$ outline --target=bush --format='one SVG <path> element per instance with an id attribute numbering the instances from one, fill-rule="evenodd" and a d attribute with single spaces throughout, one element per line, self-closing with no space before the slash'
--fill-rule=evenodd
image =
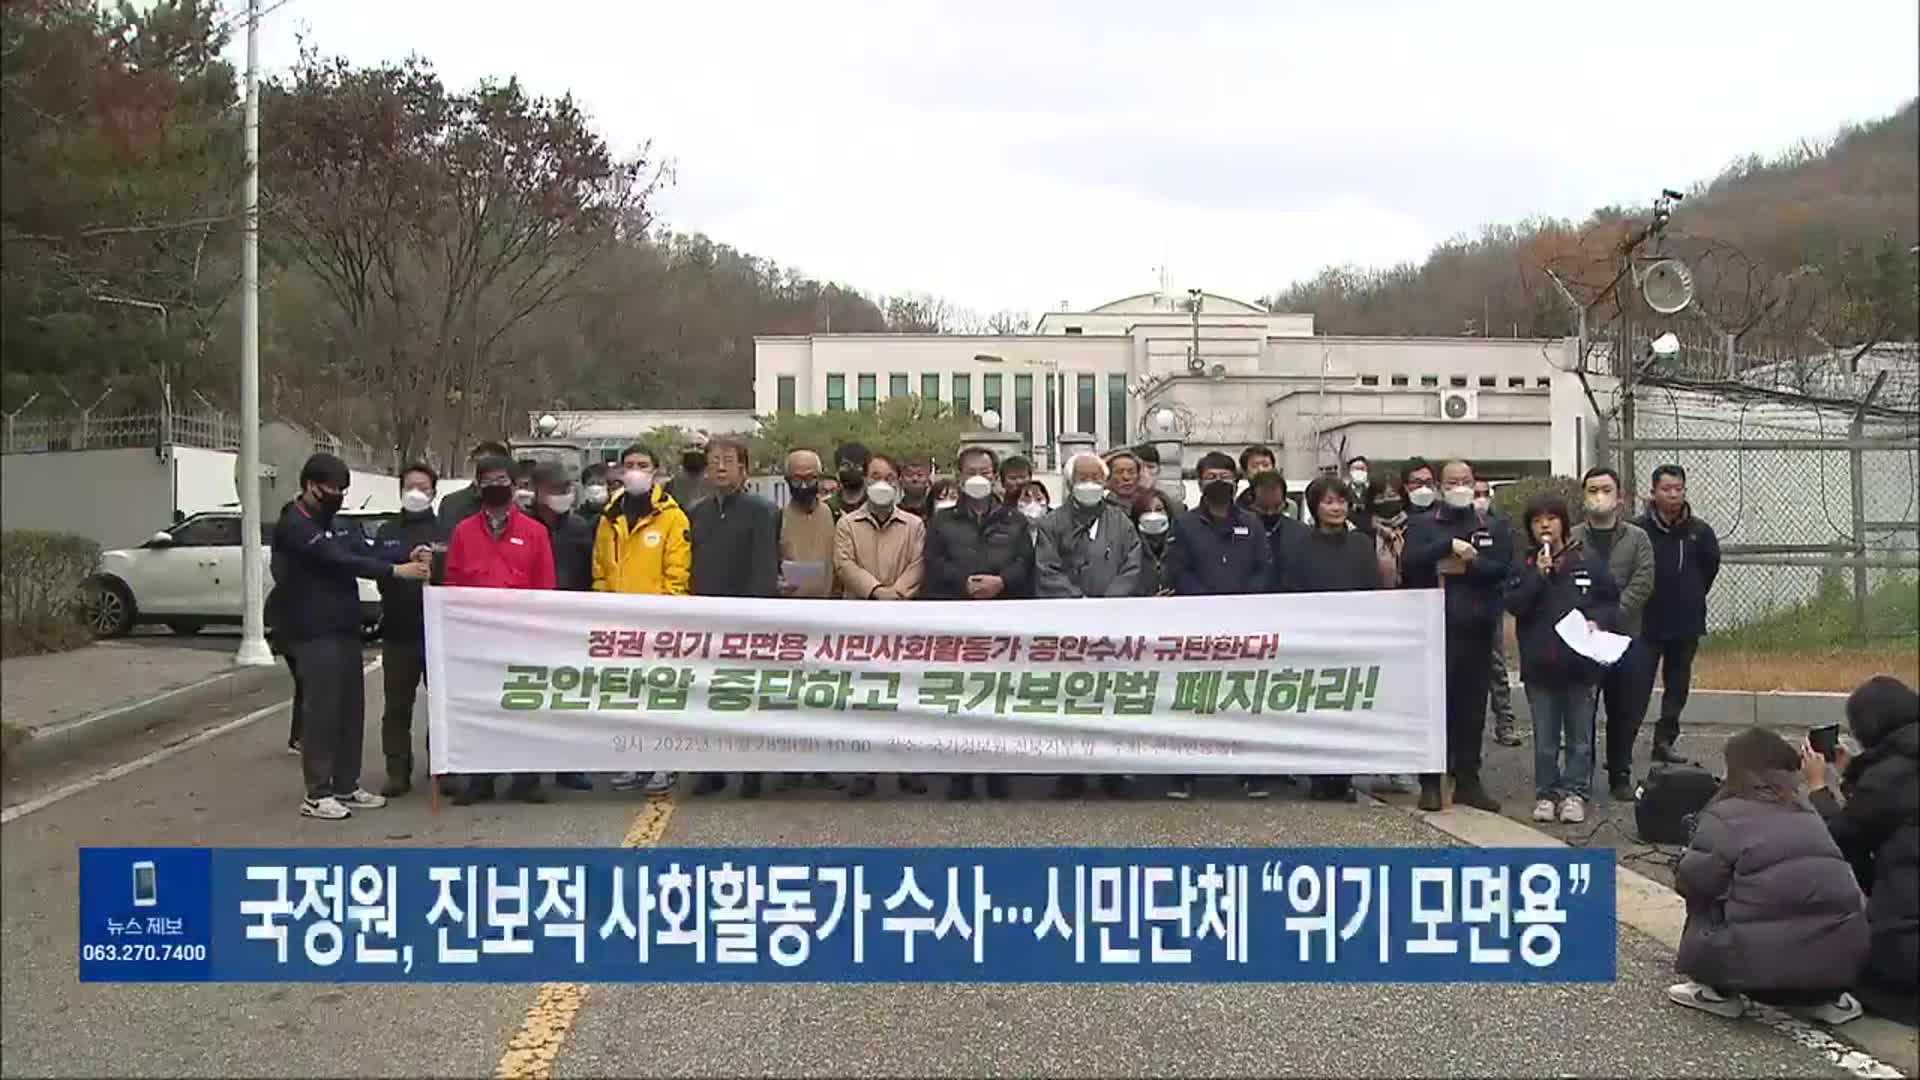
<path id="1" fill-rule="evenodd" d="M 1525 507 L 1536 496 L 1543 493 L 1557 494 L 1567 501 L 1574 525 L 1582 521 L 1583 490 L 1581 482 L 1573 477 L 1549 476 L 1528 476 L 1497 488 L 1494 497 L 1494 509 L 1511 520 L 1516 530 L 1520 528 Z"/>
<path id="2" fill-rule="evenodd" d="M 84 617 L 83 583 L 99 568 L 100 548 L 97 542 L 71 534 L 25 530 L 0 530 L 0 655 L 8 657 L 71 650 L 91 641 Z"/>

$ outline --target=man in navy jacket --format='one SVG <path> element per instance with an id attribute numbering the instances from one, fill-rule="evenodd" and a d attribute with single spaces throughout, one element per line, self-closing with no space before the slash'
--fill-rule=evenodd
<path id="1" fill-rule="evenodd" d="M 1653 495 L 1647 511 L 1637 521 L 1652 542 L 1655 563 L 1654 592 L 1644 611 L 1642 634 L 1652 655 L 1640 670 L 1649 694 L 1657 666 L 1663 670 L 1663 695 L 1653 741 L 1653 759 L 1657 762 L 1685 761 L 1674 749 L 1681 714 L 1689 693 L 1693 658 L 1706 628 L 1706 599 L 1720 568 L 1721 552 L 1713 527 L 1693 515 L 1686 496 L 1686 473 L 1678 464 L 1662 464 L 1652 474 Z"/>
<path id="2" fill-rule="evenodd" d="M 1469 462 L 1449 460 L 1439 473 L 1442 502 L 1433 514 L 1410 519 L 1401 563 L 1406 588 L 1443 588 L 1445 593 L 1447 767 L 1454 780 L 1454 801 L 1497 813 L 1502 805 L 1484 787 L 1480 773 L 1483 734 L 1490 687 L 1490 653 L 1503 621 L 1502 588 L 1512 563 L 1513 543 L 1505 520 L 1479 511 L 1473 505 L 1473 471 Z M 1430 773 L 1421 778 L 1420 809 L 1434 811 L 1442 808 L 1440 776 Z"/>

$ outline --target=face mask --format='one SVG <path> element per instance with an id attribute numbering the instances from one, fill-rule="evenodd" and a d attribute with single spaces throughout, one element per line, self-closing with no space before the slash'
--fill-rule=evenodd
<path id="1" fill-rule="evenodd" d="M 521 509 L 530 509 L 535 502 L 536 494 L 532 489 L 515 489 L 513 497 L 514 501 Z"/>
<path id="2" fill-rule="evenodd" d="M 1018 510 L 1030 521 L 1037 521 L 1047 513 L 1047 507 L 1037 502 L 1027 502 L 1019 505 Z"/>
<path id="3" fill-rule="evenodd" d="M 1389 519 L 1396 517 L 1402 511 L 1402 504 L 1398 501 L 1386 501 L 1376 505 L 1375 510 L 1380 517 Z"/>
<path id="4" fill-rule="evenodd" d="M 937 501 L 934 505 L 936 511 L 941 510 L 954 509 L 958 504 L 958 500 L 952 499 L 945 499 Z"/>
<path id="5" fill-rule="evenodd" d="M 706 469 L 707 463 L 707 454 L 703 451 L 686 451 L 682 457 L 682 465 L 684 470 L 691 473 L 698 473 Z"/>
<path id="6" fill-rule="evenodd" d="M 502 484 L 482 485 L 479 491 L 479 499 L 482 506 L 493 508 L 501 508 L 513 502 L 515 497 L 514 489 L 510 485 Z"/>
<path id="7" fill-rule="evenodd" d="M 1202 488 L 1202 496 L 1205 501 L 1216 506 L 1225 505 L 1231 502 L 1234 494 L 1234 482 L 1226 479 L 1219 479 L 1206 483 Z"/>
<path id="8" fill-rule="evenodd" d="M 1414 507 L 1424 509 L 1432 506 L 1436 500 L 1436 492 L 1431 488 L 1409 488 L 1408 499 Z"/>
<path id="9" fill-rule="evenodd" d="M 793 502 L 803 507 L 810 507 L 817 501 L 818 493 L 818 480 L 799 480 L 789 479 L 788 486 L 790 496 Z"/>
<path id="10" fill-rule="evenodd" d="M 970 475 L 961 482 L 961 491 L 968 497 L 975 500 L 982 500 L 991 497 L 993 493 L 993 485 L 991 479 L 982 475 Z"/>
<path id="11" fill-rule="evenodd" d="M 1464 509 L 1472 506 L 1473 496 L 1471 486 L 1457 486 L 1448 489 L 1445 496 L 1447 506 L 1454 509 Z"/>
<path id="12" fill-rule="evenodd" d="M 1072 494 L 1075 501 L 1082 507 L 1094 507 L 1104 500 L 1106 493 L 1105 485 L 1095 482 L 1080 482 L 1073 485 Z"/>
<path id="13" fill-rule="evenodd" d="M 864 471 L 858 466 L 848 465 L 841 468 L 838 475 L 843 489 L 857 490 L 864 486 Z"/>
<path id="14" fill-rule="evenodd" d="M 1159 511 L 1152 511 L 1141 515 L 1138 522 L 1140 531 L 1146 535 L 1155 536 L 1164 534 L 1169 526 L 1169 519 L 1166 513 Z"/>
<path id="15" fill-rule="evenodd" d="M 1352 469 L 1349 474 L 1349 478 L 1352 485 L 1357 488 L 1364 488 L 1368 485 L 1369 477 L 1368 471 L 1364 469 Z"/>
<path id="16" fill-rule="evenodd" d="M 592 507 L 604 506 L 608 499 L 608 487 L 603 484 L 590 484 L 585 488 L 584 499 L 585 504 Z"/>
<path id="17" fill-rule="evenodd" d="M 548 508 L 555 514 L 565 514 L 571 512 L 575 505 L 576 501 L 575 495 L 570 492 L 565 494 L 557 494 L 546 496 L 543 501 Z"/>
<path id="18" fill-rule="evenodd" d="M 403 491 L 400 498 L 402 508 L 405 512 L 418 514 L 426 511 L 432 505 L 432 496 L 424 490 L 414 488 L 410 488 Z"/>
<path id="19" fill-rule="evenodd" d="M 1616 505 L 1616 497 L 1609 493 L 1601 493 L 1586 497 L 1586 509 L 1590 515 L 1604 516 L 1611 513 Z"/>
<path id="20" fill-rule="evenodd" d="M 645 495 L 650 491 L 653 485 L 653 471 L 646 469 L 630 469 L 623 476 L 623 488 L 627 494 L 635 496 Z"/>
<path id="21" fill-rule="evenodd" d="M 876 506 L 882 509 L 890 508 L 896 503 L 898 495 L 897 489 L 890 483 L 886 481 L 877 481 L 866 486 L 866 493 L 868 500 Z"/>
<path id="22" fill-rule="evenodd" d="M 323 514 L 330 516 L 337 513 L 344 504 L 344 493 L 327 493 L 323 492 L 316 495 L 316 504 Z"/>
<path id="23" fill-rule="evenodd" d="M 1477 497 L 1473 499 L 1472 504 L 1475 510 L 1481 513 L 1485 513 L 1490 509 L 1491 501 L 1490 497 Z"/>

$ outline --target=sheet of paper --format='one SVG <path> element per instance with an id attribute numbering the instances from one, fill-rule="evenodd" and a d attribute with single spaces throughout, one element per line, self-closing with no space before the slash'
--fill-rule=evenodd
<path id="1" fill-rule="evenodd" d="M 820 562 L 793 560 L 783 560 L 780 569 L 781 576 L 788 584 L 796 586 L 806 586 L 821 579 L 825 572 L 825 564 Z"/>
<path id="2" fill-rule="evenodd" d="M 1578 653 L 1604 665 L 1610 666 L 1618 661 L 1631 643 L 1631 638 L 1605 631 L 1589 629 L 1584 612 L 1573 610 L 1556 625 L 1556 631 L 1564 642 Z"/>

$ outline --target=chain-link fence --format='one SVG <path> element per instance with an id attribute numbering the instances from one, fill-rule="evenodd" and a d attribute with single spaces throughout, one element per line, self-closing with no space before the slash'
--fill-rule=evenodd
<path id="1" fill-rule="evenodd" d="M 1709 605 L 1709 629 L 1720 642 L 1760 649 L 1822 648 L 1848 642 L 1893 642 L 1920 634 L 1920 416 L 1913 404 L 1917 355 L 1909 348 L 1882 358 L 1882 370 L 1829 371 L 1827 363 L 1746 363 L 1729 352 L 1712 380 L 1687 366 L 1641 370 L 1631 396 L 1616 399 L 1606 426 L 1606 452 L 1645 497 L 1654 467 L 1668 462 L 1685 468 L 1693 512 L 1713 526 L 1723 547 L 1723 566 Z"/>
<path id="2" fill-rule="evenodd" d="M 224 451 L 238 451 L 241 429 L 238 418 L 199 398 L 191 406 L 159 410 L 116 403 L 111 391 L 85 406 L 71 400 L 57 405 L 37 395 L 15 410 L 4 414 L 0 437 L 0 453 L 28 453 L 174 445 Z M 390 473 L 396 469 L 391 450 L 384 453 L 359 438 L 343 440 L 315 426 L 288 421 L 311 437 L 314 451 L 336 453 L 353 468 Z"/>

